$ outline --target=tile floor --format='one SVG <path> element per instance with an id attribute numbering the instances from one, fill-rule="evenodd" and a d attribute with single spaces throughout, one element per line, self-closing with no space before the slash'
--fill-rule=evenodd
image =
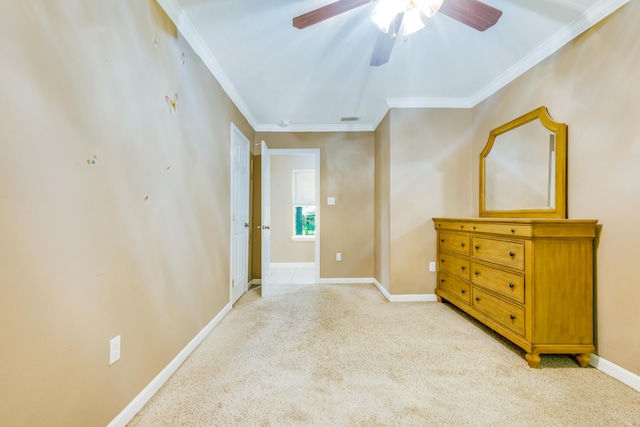
<path id="1" fill-rule="evenodd" d="M 293 264 L 289 263 L 285 264 L 272 263 L 270 267 L 271 271 L 271 283 L 276 284 L 315 284 L 314 273 L 315 265 L 312 263 L 307 263 Z"/>

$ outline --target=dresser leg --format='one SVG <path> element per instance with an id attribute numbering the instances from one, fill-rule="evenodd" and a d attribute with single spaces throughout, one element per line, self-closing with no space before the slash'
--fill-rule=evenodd
<path id="1" fill-rule="evenodd" d="M 537 368 L 538 364 L 540 363 L 541 359 L 539 354 L 530 353 L 526 353 L 528 354 L 525 354 L 525 358 L 527 361 L 530 368 Z"/>
<path id="2" fill-rule="evenodd" d="M 576 354 L 575 357 L 577 362 L 581 368 L 585 368 L 589 365 L 590 359 L 590 355 L 588 354 Z"/>
<path id="3" fill-rule="evenodd" d="M 437 302 L 441 303 L 443 302 L 443 298 L 441 296 L 437 295 Z"/>

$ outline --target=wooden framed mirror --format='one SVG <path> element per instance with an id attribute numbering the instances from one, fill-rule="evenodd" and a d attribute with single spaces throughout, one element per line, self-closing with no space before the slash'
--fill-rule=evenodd
<path id="1" fill-rule="evenodd" d="M 479 200 L 480 204 L 479 215 L 483 217 L 528 218 L 567 218 L 567 212 L 567 125 L 553 120 L 545 107 L 540 107 L 524 115 L 491 131 L 488 141 L 480 156 L 480 185 Z"/>

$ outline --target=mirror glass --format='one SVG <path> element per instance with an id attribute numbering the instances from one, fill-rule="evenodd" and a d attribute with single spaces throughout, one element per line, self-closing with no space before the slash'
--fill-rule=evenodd
<path id="1" fill-rule="evenodd" d="M 515 217 L 566 217 L 566 125 L 552 121 L 545 107 L 540 108 L 500 127 L 491 132 L 489 140 L 481 155 L 480 170 L 480 212 L 480 216 Z"/>
<path id="2" fill-rule="evenodd" d="M 485 172 L 486 210 L 515 210 L 523 208 L 550 208 L 555 207 L 555 200 L 553 196 L 554 181 L 555 177 L 552 172 L 555 156 L 555 135 L 547 130 L 538 120 L 521 126 L 509 132 L 496 137 L 492 149 L 485 159 Z"/>

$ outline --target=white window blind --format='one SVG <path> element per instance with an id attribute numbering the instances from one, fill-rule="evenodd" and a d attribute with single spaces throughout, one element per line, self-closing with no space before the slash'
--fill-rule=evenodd
<path id="1" fill-rule="evenodd" d="M 293 170 L 293 205 L 315 205 L 315 170 Z"/>

